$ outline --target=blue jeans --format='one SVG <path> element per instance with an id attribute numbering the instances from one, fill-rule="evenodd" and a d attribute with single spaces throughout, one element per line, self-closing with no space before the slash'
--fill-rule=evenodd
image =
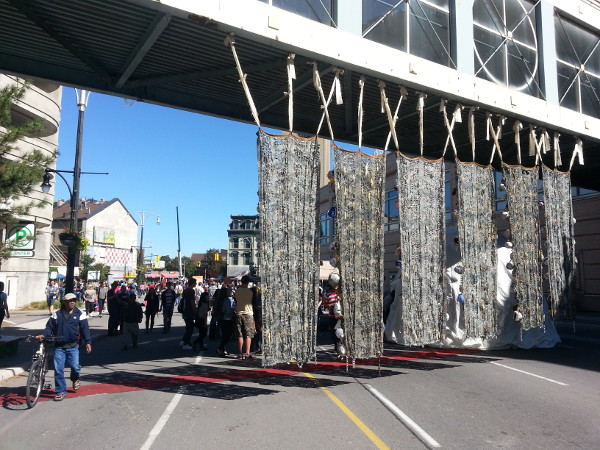
<path id="1" fill-rule="evenodd" d="M 81 367 L 79 363 L 79 345 L 72 348 L 56 348 L 54 354 L 55 386 L 55 390 L 57 394 L 66 394 L 66 385 L 64 373 L 65 366 L 71 367 L 70 378 L 71 381 L 77 381 L 80 377 Z"/>

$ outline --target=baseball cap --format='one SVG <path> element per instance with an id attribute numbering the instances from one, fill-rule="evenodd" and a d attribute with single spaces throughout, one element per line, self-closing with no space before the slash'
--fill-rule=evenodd
<path id="1" fill-rule="evenodd" d="M 68 301 L 71 300 L 76 300 L 76 295 L 72 293 L 69 293 L 64 296 L 64 300 Z"/>

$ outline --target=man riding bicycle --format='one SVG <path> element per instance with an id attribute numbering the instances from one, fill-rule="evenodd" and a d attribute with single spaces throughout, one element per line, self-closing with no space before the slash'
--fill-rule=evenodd
<path id="1" fill-rule="evenodd" d="M 71 367 L 70 377 L 73 389 L 77 391 L 80 386 L 80 382 L 79 343 L 81 338 L 85 342 L 87 354 L 92 350 L 89 326 L 86 313 L 75 307 L 76 297 L 73 293 L 67 293 L 62 301 L 60 310 L 53 312 L 47 323 L 43 334 L 35 337 L 39 339 L 45 336 L 62 336 L 61 340 L 55 342 L 54 364 L 55 376 L 55 401 L 62 401 L 66 396 L 66 383 L 64 375 L 65 365 Z"/>

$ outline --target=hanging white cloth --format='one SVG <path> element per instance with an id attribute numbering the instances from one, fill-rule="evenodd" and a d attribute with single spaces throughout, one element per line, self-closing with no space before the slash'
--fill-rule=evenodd
<path id="1" fill-rule="evenodd" d="M 569 169 L 570 171 L 572 167 L 576 157 L 578 158 L 578 162 L 580 165 L 584 165 L 583 150 L 582 143 L 581 139 L 577 138 L 576 137 L 576 142 L 574 148 L 570 163 Z"/>
<path id="2" fill-rule="evenodd" d="M 494 129 L 491 118 L 493 114 L 489 113 L 486 113 L 487 121 L 487 140 L 489 140 L 490 132 L 494 142 L 489 164 L 491 165 L 496 152 L 497 151 L 499 156 L 502 161 L 503 158 L 499 142 L 502 136 L 502 127 L 505 121 L 505 117 L 502 115 L 498 115 L 499 119 L 498 124 L 496 129 Z"/>
<path id="3" fill-rule="evenodd" d="M 516 120 L 513 125 L 514 136 L 514 140 L 517 148 L 517 159 L 519 166 L 521 163 L 521 147 L 520 132 L 523 128 L 523 127 L 522 123 L 518 120 Z"/>
<path id="4" fill-rule="evenodd" d="M 424 108 L 424 100 L 427 96 L 427 94 L 418 91 L 418 96 L 419 96 L 417 104 L 417 109 L 419 113 L 419 120 L 420 142 L 420 155 L 423 156 L 424 142 L 424 126 L 423 122 Z"/>
<path id="5" fill-rule="evenodd" d="M 475 106 L 469 107 L 468 120 L 468 130 L 469 138 L 471 145 L 472 152 L 472 156 L 473 162 L 475 159 L 475 150 L 476 146 L 475 135 L 475 127 L 474 112 L 479 108 Z"/>
<path id="6" fill-rule="evenodd" d="M 293 130 L 293 82 L 296 78 L 296 75 L 294 63 L 295 54 L 290 53 L 288 56 L 287 61 L 288 88 L 288 92 L 285 94 L 289 96 L 288 108 L 289 126 L 290 134 Z"/>
<path id="7" fill-rule="evenodd" d="M 448 119 L 446 107 L 447 99 L 442 99 L 440 103 L 440 110 L 443 114 L 444 123 L 448 133 L 444 147 L 443 153 L 444 157 L 449 143 L 451 143 L 455 158 L 457 157 L 457 151 L 455 142 L 453 136 L 453 129 L 456 123 L 462 123 L 462 117 L 461 112 L 463 107 L 459 104 L 457 104 L 453 113 L 451 122 Z"/>
<path id="8" fill-rule="evenodd" d="M 335 73 L 335 77 L 328 97 L 326 100 L 322 85 L 316 61 L 313 64 L 313 83 L 315 88 L 318 92 L 322 102 L 323 114 L 319 123 L 316 135 L 318 135 L 324 119 L 326 119 L 330 133 L 331 140 L 334 140 L 334 136 L 329 114 L 328 107 L 335 91 L 336 101 L 342 101 L 341 94 L 341 86 L 339 81 L 339 77 L 343 72 L 343 70 L 336 68 L 332 69 Z"/>

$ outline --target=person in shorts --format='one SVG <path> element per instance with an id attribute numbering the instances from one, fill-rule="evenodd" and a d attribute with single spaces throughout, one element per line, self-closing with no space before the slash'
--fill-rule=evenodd
<path id="1" fill-rule="evenodd" d="M 253 308 L 252 304 L 253 294 L 252 290 L 248 287 L 250 280 L 248 276 L 243 276 L 241 280 L 241 286 L 236 289 L 234 296 L 237 305 L 236 312 L 235 332 L 238 339 L 238 345 L 239 353 L 237 359 L 252 359 L 250 352 L 251 341 L 255 333 L 255 327 L 253 313 Z"/>

